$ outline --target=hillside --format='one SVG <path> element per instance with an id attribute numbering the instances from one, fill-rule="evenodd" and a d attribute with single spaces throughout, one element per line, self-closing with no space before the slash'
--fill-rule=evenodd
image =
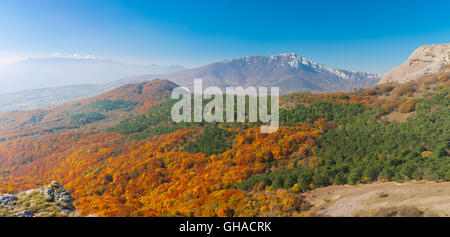
<path id="1" fill-rule="evenodd" d="M 170 109 L 174 102 L 167 97 L 176 84 L 162 80 L 127 85 L 99 96 L 45 109 L 0 113 L 0 121 L 2 140 L 0 144 L 0 192 L 11 193 L 37 187 L 55 180 L 65 186 L 74 198 L 74 205 L 83 215 L 116 216 L 304 216 L 313 211 L 312 200 L 306 195 L 309 190 L 335 185 L 347 185 L 393 182 L 401 183 L 416 180 L 450 181 L 449 133 L 450 129 L 449 71 L 444 70 L 437 74 L 404 84 L 398 83 L 383 84 L 349 92 L 308 93 L 302 92 L 285 95 L 281 98 L 280 129 L 273 134 L 260 134 L 258 123 L 211 124 L 207 123 L 173 123 L 170 118 Z"/>
<path id="2" fill-rule="evenodd" d="M 285 94 L 302 91 L 311 91 L 315 92 L 326 91 L 343 91 L 368 87 L 377 83 L 382 75 L 371 73 L 366 73 L 332 68 L 312 61 L 304 57 L 292 53 L 270 56 L 250 56 L 242 58 L 232 59 L 222 61 L 214 63 L 201 67 L 168 74 L 160 76 L 160 78 L 173 81 L 180 85 L 189 87 L 193 86 L 193 80 L 199 78 L 203 79 L 204 86 L 217 86 L 223 88 L 230 86 L 240 86 L 247 87 L 252 86 L 259 87 L 263 86 L 270 87 L 280 87 L 280 93 Z"/>
<path id="3" fill-rule="evenodd" d="M 73 85 L 58 87 L 53 87 L 38 89 L 28 90 L 17 92 L 4 94 L 0 94 L 0 112 L 5 111 L 24 110 L 28 110 L 57 105 L 72 101 L 96 96 L 124 85 L 146 81 L 148 79 L 148 75 L 144 75 L 142 76 L 135 76 L 124 78 L 120 80 L 106 83 L 98 84 Z"/>
<path id="4" fill-rule="evenodd" d="M 400 183 L 388 182 L 386 183 L 378 183 L 359 185 L 331 186 L 314 190 L 305 194 L 306 198 L 312 206 L 307 213 L 311 216 L 344 216 L 409 217 L 436 216 L 446 217 L 450 217 L 450 182 L 441 183 L 431 182 L 412 182 Z"/>
<path id="5" fill-rule="evenodd" d="M 126 85 L 92 98 L 73 101 L 51 107 L 45 107 L 37 109 L 24 111 L 10 111 L 0 112 L 0 140 L 4 140 L 19 137 L 24 137 L 48 134 L 76 129 L 83 130 L 95 130 L 115 123 L 126 117 L 141 113 L 154 105 L 161 103 L 177 85 L 171 82 L 158 80 L 153 81 L 131 84 Z"/>

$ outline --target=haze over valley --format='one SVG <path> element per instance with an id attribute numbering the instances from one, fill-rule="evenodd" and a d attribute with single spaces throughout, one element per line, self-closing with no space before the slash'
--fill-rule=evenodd
<path id="1" fill-rule="evenodd" d="M 96 84 L 100 84 L 112 82 L 131 76 L 146 74 L 160 74 L 179 71 L 186 68 L 179 66 L 142 65 L 121 63 L 112 60 L 91 58 L 67 57 L 47 57 L 45 58 L 30 58 L 11 64 L 0 66 L 0 94 L 12 93 L 27 90 L 41 89 L 51 87 L 58 87 L 74 85 Z"/>
<path id="2" fill-rule="evenodd" d="M 360 72 L 352 70 L 335 69 L 312 61 L 304 57 L 291 53 L 270 56 L 250 56 L 242 58 L 224 60 L 193 69 L 186 69 L 181 66 L 142 66 L 118 63 L 110 60 L 59 58 L 46 58 L 30 59 L 4 67 L 0 71 L 0 81 L 3 85 L 4 90 L 19 90 L 19 88 L 30 88 L 29 90 L 0 94 L 0 111 L 31 109 L 94 96 L 128 83 L 157 79 L 166 79 L 188 87 L 192 86 L 193 80 L 198 78 L 203 79 L 204 86 L 217 86 L 223 89 L 228 86 L 257 87 L 279 87 L 282 94 L 304 91 L 320 92 L 331 91 L 345 91 L 363 88 L 376 84 L 381 78 L 381 74 Z"/>

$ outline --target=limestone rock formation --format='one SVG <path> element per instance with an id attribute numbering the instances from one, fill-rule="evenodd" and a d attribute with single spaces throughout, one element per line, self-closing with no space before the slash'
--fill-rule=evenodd
<path id="1" fill-rule="evenodd" d="M 73 198 L 65 188 L 56 182 L 54 181 L 49 185 L 42 188 L 29 190 L 12 195 L 13 194 L 0 194 L 0 216 L 32 217 L 57 217 L 74 216 L 76 210 L 73 204 Z"/>
<path id="2" fill-rule="evenodd" d="M 439 73 L 446 65 L 450 64 L 450 43 L 445 44 L 429 45 L 422 46 L 417 49 L 411 54 L 406 62 L 399 66 L 393 69 L 383 76 L 379 83 L 396 82 L 403 83 L 419 79 L 424 76 Z"/>

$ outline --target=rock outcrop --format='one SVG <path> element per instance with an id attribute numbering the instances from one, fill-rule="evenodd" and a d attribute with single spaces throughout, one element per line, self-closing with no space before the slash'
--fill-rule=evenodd
<path id="1" fill-rule="evenodd" d="M 12 195 L 13 194 L 0 194 L 0 216 L 34 217 L 45 217 L 54 216 L 58 217 L 73 216 L 76 208 L 73 205 L 73 198 L 63 186 L 54 181 L 49 185 L 42 188 L 29 190 Z"/>
<path id="2" fill-rule="evenodd" d="M 17 197 L 13 195 L 9 194 L 0 194 L 0 205 L 8 205 L 12 202 L 18 199 L 17 198 Z"/>
<path id="3" fill-rule="evenodd" d="M 450 43 L 445 44 L 429 45 L 422 46 L 417 49 L 411 54 L 406 62 L 399 66 L 394 68 L 383 76 L 379 83 L 396 82 L 403 83 L 419 79 L 425 76 L 439 73 L 445 66 L 450 64 Z"/>
<path id="4" fill-rule="evenodd" d="M 65 188 L 61 185 L 54 181 L 50 184 L 50 185 L 44 188 L 38 189 L 36 190 L 42 193 L 53 201 L 62 202 L 68 203 L 68 204 L 72 205 L 72 203 L 73 199 Z"/>

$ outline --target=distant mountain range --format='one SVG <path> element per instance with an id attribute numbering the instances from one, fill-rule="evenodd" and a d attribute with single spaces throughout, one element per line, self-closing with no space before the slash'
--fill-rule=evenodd
<path id="1" fill-rule="evenodd" d="M 162 79 L 170 80 L 180 85 L 192 87 L 194 79 L 199 78 L 203 79 L 203 86 L 216 86 L 223 88 L 230 86 L 257 87 L 265 86 L 270 87 L 280 87 L 280 93 L 284 94 L 301 91 L 310 91 L 314 92 L 331 91 L 346 91 L 358 88 L 364 88 L 375 84 L 380 80 L 381 74 L 360 72 L 333 68 L 312 61 L 304 57 L 291 53 L 272 56 L 250 56 L 242 58 L 230 59 L 210 64 L 202 67 L 166 74 L 158 77 Z"/>
<path id="2" fill-rule="evenodd" d="M 15 63 L 0 67 L 0 94 L 16 92 L 27 90 L 51 87 L 59 87 L 72 85 L 93 84 L 99 84 L 111 82 L 135 75 L 150 74 L 162 74 L 174 72 L 187 69 L 181 66 L 140 65 L 120 63 L 111 60 L 99 59 L 73 58 L 71 57 L 49 57 L 47 58 L 31 58 Z"/>
<path id="3" fill-rule="evenodd" d="M 242 58 L 224 60 L 201 67 L 192 69 L 186 69 L 180 66 L 143 66 L 118 63 L 110 60 L 63 58 L 51 58 L 29 59 L 0 69 L 0 111 L 11 110 L 23 110 L 58 104 L 73 100 L 95 96 L 107 91 L 129 83 L 155 79 L 166 79 L 187 87 L 192 87 L 193 79 L 202 78 L 204 86 L 216 86 L 223 88 L 230 86 L 280 87 L 280 93 L 284 94 L 301 91 L 321 92 L 326 91 L 346 91 L 358 88 L 364 88 L 376 84 L 380 78 L 379 74 L 337 69 L 314 62 L 306 58 L 292 53 L 270 56 L 250 56 Z M 5 92 L 22 90 L 23 91 L 5 94 Z"/>

